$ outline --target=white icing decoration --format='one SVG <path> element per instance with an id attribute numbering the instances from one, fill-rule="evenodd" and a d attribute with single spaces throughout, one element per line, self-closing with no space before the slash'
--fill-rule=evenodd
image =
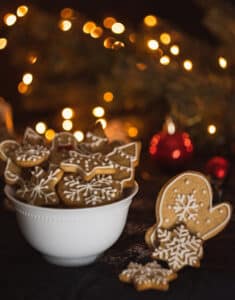
<path id="1" fill-rule="evenodd" d="M 41 145 L 32 145 L 28 144 L 26 145 L 22 145 L 15 151 L 16 159 L 19 163 L 20 161 L 25 162 L 34 162 L 43 158 L 47 158 L 49 156 L 50 152 L 45 146 Z"/>
<path id="2" fill-rule="evenodd" d="M 111 175 L 97 175 L 88 182 L 84 181 L 80 176 L 74 176 L 70 175 L 64 177 L 64 183 L 65 189 L 63 193 L 67 199 L 73 202 L 81 203 L 84 201 L 85 205 L 90 205 L 94 206 L 95 205 L 104 203 L 104 201 L 111 201 L 116 199 L 120 192 L 117 188 L 113 187 L 114 182 Z"/>
<path id="3" fill-rule="evenodd" d="M 172 208 L 177 216 L 179 221 L 184 221 L 191 220 L 195 221 L 198 214 L 199 206 L 196 201 L 193 194 L 186 194 L 188 195 L 182 194 L 177 194 L 174 205 L 173 204 Z"/>
<path id="4" fill-rule="evenodd" d="M 121 274 L 121 278 L 126 277 L 128 282 L 132 282 L 136 285 L 138 286 L 147 285 L 152 285 L 153 287 L 157 285 L 167 285 L 168 281 L 168 277 L 172 275 L 174 271 L 167 269 L 164 268 L 155 261 L 154 261 L 144 265 L 131 262 L 128 266 L 127 269 L 123 270 Z"/>
<path id="5" fill-rule="evenodd" d="M 51 190 L 51 185 L 54 185 L 58 180 L 57 175 L 60 170 L 58 169 L 54 171 L 49 171 L 48 175 L 45 175 L 45 174 L 44 170 L 39 167 L 35 167 L 32 171 L 32 180 L 29 182 L 25 182 L 22 186 L 22 187 L 17 190 L 17 192 L 22 198 L 27 197 L 29 197 L 29 201 L 31 204 L 35 204 L 35 203 L 38 199 L 42 199 L 46 203 L 44 204 L 49 204 L 57 201 L 57 197 L 55 192 L 52 188 Z M 52 184 L 53 180 L 55 182 Z"/>
<path id="6" fill-rule="evenodd" d="M 158 228 L 158 237 L 160 241 L 160 246 L 154 250 L 153 255 L 152 253 L 153 258 L 167 261 L 170 268 L 176 271 L 180 270 L 183 267 L 187 265 L 194 266 L 198 260 L 202 257 L 203 252 L 202 245 L 202 240 L 191 234 L 188 230 L 184 225 L 177 226 L 173 231 L 169 231 L 166 229 Z"/>

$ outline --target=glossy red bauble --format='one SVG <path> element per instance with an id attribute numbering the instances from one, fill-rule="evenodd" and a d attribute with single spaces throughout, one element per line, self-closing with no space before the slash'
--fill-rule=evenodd
<path id="1" fill-rule="evenodd" d="M 228 160 L 221 156 L 215 156 L 208 160 L 208 161 L 206 164 L 205 171 L 206 173 L 214 178 L 219 179 L 225 179 L 228 173 L 229 169 L 229 164 Z"/>
<path id="2" fill-rule="evenodd" d="M 191 159 L 193 151 L 193 145 L 190 137 L 188 133 L 182 132 L 176 132 L 170 135 L 167 131 L 162 131 L 162 132 L 155 134 L 150 141 L 149 152 L 152 158 L 158 162 L 161 166 L 171 168 L 177 167 L 181 167 Z"/>

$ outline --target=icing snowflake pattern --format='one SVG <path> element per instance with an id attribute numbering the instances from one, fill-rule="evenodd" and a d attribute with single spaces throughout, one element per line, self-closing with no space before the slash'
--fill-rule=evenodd
<path id="1" fill-rule="evenodd" d="M 179 221 L 185 221 L 190 220 L 195 221 L 198 215 L 199 207 L 199 206 L 196 202 L 196 200 L 193 194 L 186 194 L 188 195 L 182 194 L 177 194 L 175 201 L 175 203 L 172 208 L 177 216 Z"/>
<path id="2" fill-rule="evenodd" d="M 82 177 L 78 176 L 69 175 L 64 177 L 64 182 L 65 190 L 63 191 L 64 197 L 68 200 L 82 204 L 84 201 L 85 205 L 92 206 L 97 205 L 116 200 L 119 197 L 120 193 L 119 183 L 113 181 L 112 176 L 108 175 L 97 175 L 87 182 L 82 179 Z"/>
<path id="3" fill-rule="evenodd" d="M 152 289 L 161 289 L 165 290 L 168 289 L 168 282 L 176 278 L 177 275 L 171 270 L 164 268 L 155 261 L 148 263 L 144 265 L 132 262 L 128 265 L 127 269 L 123 270 L 119 276 L 120 280 L 127 283 L 133 283 L 137 290 Z"/>
<path id="4" fill-rule="evenodd" d="M 50 170 L 47 175 L 43 169 L 39 167 L 35 167 L 31 172 L 32 176 L 32 180 L 24 182 L 21 187 L 17 191 L 17 195 L 21 197 L 22 199 L 26 199 L 30 204 L 37 204 L 44 205 L 57 204 L 58 200 L 54 187 L 58 181 L 60 176 L 61 171 L 60 169 L 54 170 Z"/>
<path id="5" fill-rule="evenodd" d="M 158 237 L 160 241 L 160 246 L 153 251 L 152 257 L 156 259 L 167 261 L 170 268 L 175 271 L 178 271 L 185 266 L 188 265 L 195 267 L 198 267 L 200 264 L 200 259 L 203 253 L 202 244 L 202 240 L 191 234 L 188 230 L 184 225 L 180 225 L 172 231 L 168 231 L 167 229 L 158 228 Z"/>

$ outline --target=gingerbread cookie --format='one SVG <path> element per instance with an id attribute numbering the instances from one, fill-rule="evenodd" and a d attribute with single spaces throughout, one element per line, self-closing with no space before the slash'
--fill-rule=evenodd
<path id="1" fill-rule="evenodd" d="M 114 181 L 111 175 L 97 175 L 93 177 L 90 181 L 85 181 L 80 175 L 74 174 L 69 175 L 65 175 L 61 181 L 58 186 L 58 192 L 62 201 L 66 206 L 73 207 L 89 207 L 93 206 L 102 205 L 113 202 L 120 198 L 122 190 L 121 189 L 121 185 L 118 181 Z"/>
<path id="2" fill-rule="evenodd" d="M 203 250 L 202 245 L 203 241 L 195 235 L 191 234 L 185 225 L 181 224 L 174 228 L 173 230 L 169 230 L 161 228 L 157 229 L 158 238 L 160 245 L 153 251 L 152 258 L 166 261 L 171 269 L 175 272 L 188 265 L 194 267 L 200 267 L 200 260 L 203 254 Z"/>
<path id="3" fill-rule="evenodd" d="M 88 181 L 92 179 L 95 175 L 100 174 L 112 174 L 116 172 L 115 167 L 113 162 L 105 156 L 100 153 L 91 154 L 87 155 L 81 153 L 77 151 L 69 151 L 69 158 L 61 162 L 60 166 L 65 172 L 80 173 L 83 177 L 84 179 Z"/>
<path id="4" fill-rule="evenodd" d="M 49 159 L 51 163 L 53 163 L 59 165 L 61 161 L 65 160 L 65 159 L 69 158 L 69 151 L 76 150 L 78 150 L 79 145 L 76 139 L 71 133 L 65 132 L 61 132 L 56 134 L 52 142 L 50 150 L 51 154 Z"/>
<path id="5" fill-rule="evenodd" d="M 50 152 L 48 148 L 44 145 L 44 139 L 40 136 L 31 128 L 27 128 L 25 131 L 23 140 L 21 144 L 17 143 L 16 141 L 6 140 L 0 144 L 0 158 L 5 161 L 7 161 L 7 159 L 11 159 L 18 167 L 32 167 L 40 164 L 47 160 L 49 156 Z"/>
<path id="6" fill-rule="evenodd" d="M 19 145 L 16 141 L 12 140 L 6 140 L 0 143 L 0 159 L 6 162 L 10 158 L 10 154 L 15 151 L 18 147 Z"/>
<path id="7" fill-rule="evenodd" d="M 4 178 L 6 183 L 10 185 L 14 185 L 15 184 L 20 180 L 21 170 L 15 163 L 13 163 L 11 159 L 8 159 L 7 162 L 4 172 Z"/>
<path id="8" fill-rule="evenodd" d="M 31 175 L 29 179 L 21 180 L 20 187 L 16 190 L 16 194 L 19 198 L 28 203 L 33 205 L 44 206 L 53 206 L 59 204 L 59 199 L 56 193 L 55 188 L 56 184 L 60 181 L 63 175 L 63 171 L 59 168 L 55 169 L 51 169 L 47 171 L 38 166 L 36 166 L 30 171 Z"/>
<path id="9" fill-rule="evenodd" d="M 225 202 L 215 206 L 212 205 L 213 196 L 212 195 L 212 190 L 209 182 L 205 176 L 198 172 L 189 172 L 191 171 L 180 174 L 174 178 L 162 188 L 158 197 L 156 205 L 156 215 L 158 227 L 168 229 L 179 223 L 183 223 L 188 227 L 189 231 L 204 240 L 211 238 L 220 232 L 226 226 L 230 219 L 231 215 L 231 205 Z"/>
<path id="10" fill-rule="evenodd" d="M 177 274 L 172 271 L 173 270 L 166 269 L 162 267 L 155 261 L 143 265 L 136 263 L 131 262 L 126 269 L 121 272 L 119 276 L 120 281 L 127 283 L 133 283 L 135 287 L 138 291 L 142 291 L 151 289 L 160 290 L 168 290 L 169 286 L 169 282 L 177 278 Z"/>
<path id="11" fill-rule="evenodd" d="M 130 187 L 134 185 L 135 171 L 135 167 L 138 165 L 139 161 L 140 154 L 141 148 L 141 144 L 138 142 L 134 142 L 125 145 L 119 146 L 114 148 L 112 152 L 108 153 L 107 156 L 114 164 L 116 171 L 113 176 L 114 179 L 117 180 L 121 181 L 122 187 L 123 189 L 127 187 Z"/>

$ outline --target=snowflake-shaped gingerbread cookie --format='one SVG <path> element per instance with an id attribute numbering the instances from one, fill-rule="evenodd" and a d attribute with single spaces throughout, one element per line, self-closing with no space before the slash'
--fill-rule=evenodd
<path id="1" fill-rule="evenodd" d="M 181 224 L 172 230 L 158 228 L 157 232 L 160 245 L 156 248 L 152 254 L 152 258 L 166 261 L 171 269 L 176 272 L 188 265 L 194 267 L 200 267 L 200 260 L 203 254 L 202 240 L 189 232 L 185 225 Z"/>
<path id="2" fill-rule="evenodd" d="M 121 192 L 121 184 L 113 179 L 111 175 L 97 175 L 93 177 L 90 181 L 86 181 L 79 175 L 65 175 L 58 186 L 58 192 L 64 204 L 71 207 L 87 207 L 92 206 L 103 205 L 114 201 L 120 198 Z"/>
<path id="3" fill-rule="evenodd" d="M 59 204 L 59 199 L 56 193 L 55 188 L 56 184 L 59 182 L 63 175 L 63 171 L 59 168 L 46 171 L 40 167 L 36 166 L 30 171 L 31 175 L 29 180 L 20 180 L 20 187 L 16 191 L 16 195 L 24 201 L 33 205 L 44 206 L 53 206 Z"/>
<path id="4" fill-rule="evenodd" d="M 127 283 L 132 283 L 138 291 L 153 289 L 158 290 L 168 290 L 169 286 L 169 282 L 177 278 L 177 274 L 170 270 L 164 268 L 155 261 L 143 265 L 136 263 L 131 262 L 126 269 L 121 272 L 119 276 L 120 281 Z"/>

